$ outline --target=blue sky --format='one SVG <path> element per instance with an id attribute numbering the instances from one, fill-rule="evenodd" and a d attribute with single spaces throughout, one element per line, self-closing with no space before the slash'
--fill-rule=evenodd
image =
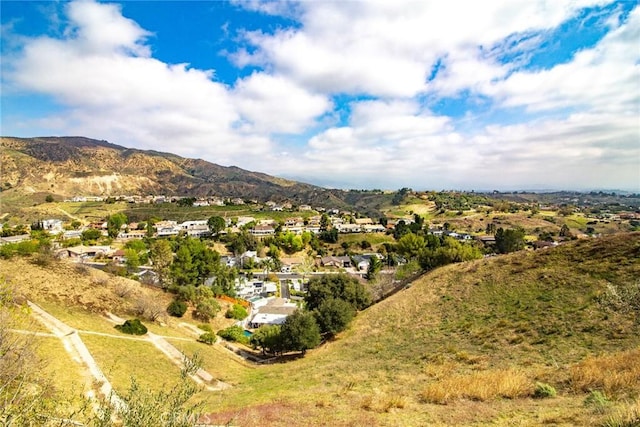
<path id="1" fill-rule="evenodd" d="M 575 0 L 358 2 L 161 1 L 99 2 L 85 0 L 68 2 L 2 1 L 1 135 L 12 136 L 81 135 L 129 147 L 160 150 L 331 187 L 346 188 L 508 190 L 525 189 L 613 189 L 640 190 L 640 7 L 633 1 Z"/>

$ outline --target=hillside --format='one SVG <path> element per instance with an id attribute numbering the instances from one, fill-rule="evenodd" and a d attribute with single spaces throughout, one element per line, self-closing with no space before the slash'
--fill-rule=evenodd
<path id="1" fill-rule="evenodd" d="M 442 268 L 425 275 L 410 287 L 360 314 L 351 329 L 334 341 L 284 369 L 272 368 L 264 381 L 250 386 L 254 391 L 263 386 L 275 390 L 263 400 L 286 406 L 281 410 L 291 412 L 292 400 L 301 411 L 320 412 L 334 424 L 403 425 L 595 425 L 637 408 L 640 391 L 640 317 L 638 309 L 640 266 L 640 232 L 572 243 L 551 250 L 519 253 Z M 537 383 L 549 384 L 557 390 L 559 396 L 549 399 L 533 399 Z M 246 421 L 262 416 L 266 410 L 262 405 L 242 409 L 238 419 Z M 600 391 L 610 399 L 600 407 L 585 403 L 593 389 Z M 617 304 L 614 295 L 635 294 L 635 308 Z M 228 417 L 235 409 L 229 409 L 223 413 Z"/>
<path id="2" fill-rule="evenodd" d="M 301 359 L 286 363 L 255 367 L 239 364 L 233 355 L 212 347 L 175 341 L 186 349 L 202 351 L 206 366 L 218 377 L 234 386 L 222 393 L 203 392 L 209 421 L 237 425 L 536 425 L 624 425 L 624 419 L 640 420 L 640 283 L 640 232 L 572 242 L 553 249 L 518 253 L 445 267 L 424 275 L 405 290 L 359 314 L 350 330 Z M 24 283 L 26 293 L 78 329 L 110 330 L 100 315 L 106 306 L 124 315 L 132 306 L 116 294 L 117 280 L 64 268 L 43 268 L 20 262 L 0 261 L 1 270 L 15 283 Z M 123 387 L 128 374 L 145 375 L 145 366 L 128 366 L 126 355 L 130 350 L 126 341 L 84 334 L 87 344 Z M 538 382 L 548 384 L 558 391 L 556 398 L 534 399 Z M 157 357 L 152 348 L 141 349 L 136 359 Z M 181 337 L 186 336 L 167 325 L 160 334 Z M 147 366 L 153 372 L 162 367 Z M 157 294 L 166 302 L 167 295 Z"/>
<path id="3" fill-rule="evenodd" d="M 317 203 L 330 201 L 340 207 L 346 205 L 323 188 L 270 176 L 262 173 L 246 171 L 237 167 L 224 167 L 203 160 L 183 158 L 173 154 L 131 149 L 103 141 L 80 137 L 59 137 L 25 138 L 1 137 L 0 142 L 1 151 L 3 197 L 10 198 L 12 192 L 19 195 L 50 194 L 65 198 L 77 195 L 88 195 L 117 196 L 123 194 L 137 195 L 158 194 L 197 197 L 204 196 L 237 197 L 262 201 L 272 200 L 277 202 L 286 200 L 296 203 Z"/>

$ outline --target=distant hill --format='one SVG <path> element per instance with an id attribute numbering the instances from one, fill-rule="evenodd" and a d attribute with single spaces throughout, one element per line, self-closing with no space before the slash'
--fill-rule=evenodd
<path id="1" fill-rule="evenodd" d="M 126 148 L 109 142 L 80 137 L 56 137 L 24 138 L 0 137 L 3 191 L 12 188 L 27 193 L 45 192 L 65 197 L 77 195 L 137 195 L 158 194 L 197 197 L 206 196 L 237 197 L 262 201 L 272 200 L 276 202 L 289 201 L 293 203 L 342 208 L 351 206 L 338 196 L 342 192 L 249 171 L 236 167 L 225 167 L 199 159 L 190 159 L 167 153 Z"/>

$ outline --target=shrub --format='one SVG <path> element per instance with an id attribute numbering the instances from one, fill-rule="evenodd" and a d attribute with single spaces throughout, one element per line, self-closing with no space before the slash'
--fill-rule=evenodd
<path id="1" fill-rule="evenodd" d="M 584 406 L 591 408 L 593 412 L 601 414 L 604 413 L 611 403 L 605 394 L 598 390 L 594 390 L 584 399 Z"/>
<path id="2" fill-rule="evenodd" d="M 557 393 L 556 389 L 552 386 L 548 384 L 542 383 L 537 383 L 535 389 L 533 396 L 535 398 L 548 398 L 555 397 Z"/>
<path id="3" fill-rule="evenodd" d="M 115 326 L 116 329 L 124 333 L 135 335 L 143 335 L 147 333 L 147 328 L 141 323 L 139 319 L 131 319 L 124 322 L 124 324 Z"/>
<path id="4" fill-rule="evenodd" d="M 220 305 L 212 298 L 208 298 L 201 301 L 196 304 L 195 310 L 192 315 L 197 319 L 207 322 L 217 314 L 220 309 Z"/>
<path id="5" fill-rule="evenodd" d="M 209 332 L 208 332 L 201 334 L 198 339 L 198 341 L 206 344 L 211 345 L 216 342 L 216 337 L 213 333 Z"/>
<path id="6" fill-rule="evenodd" d="M 167 308 L 167 311 L 169 315 L 180 318 L 181 317 L 186 313 L 187 309 L 187 304 L 183 301 L 177 300 L 173 300 L 169 305 Z"/>
<path id="7" fill-rule="evenodd" d="M 247 317 L 248 313 L 246 309 L 240 305 L 238 304 L 233 304 L 233 306 L 226 311 L 225 316 L 227 318 L 232 318 L 237 320 L 241 320 Z"/>
<path id="8" fill-rule="evenodd" d="M 217 335 L 228 341 L 237 342 L 244 344 L 249 344 L 249 338 L 244 335 L 244 331 L 242 327 L 235 325 L 222 330 L 218 331 Z"/>

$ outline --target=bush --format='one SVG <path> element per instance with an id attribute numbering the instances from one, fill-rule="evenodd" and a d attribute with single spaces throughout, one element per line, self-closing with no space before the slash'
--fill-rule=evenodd
<path id="1" fill-rule="evenodd" d="M 208 332 L 201 334 L 198 339 L 198 341 L 206 344 L 211 345 L 216 342 L 216 337 L 213 333 L 209 332 Z"/>
<path id="2" fill-rule="evenodd" d="M 207 323 L 210 319 L 214 318 L 220 309 L 220 305 L 212 298 L 208 298 L 197 303 L 195 309 L 193 313 L 194 318 L 198 319 Z"/>
<path id="3" fill-rule="evenodd" d="M 555 397 L 557 393 L 554 387 L 550 385 L 543 383 L 537 383 L 536 386 L 533 397 L 536 398 L 548 398 Z"/>
<path id="4" fill-rule="evenodd" d="M 147 333 L 147 328 L 141 323 L 139 319 L 131 319 L 126 321 L 121 325 L 116 325 L 115 328 L 121 332 L 134 335 L 143 335 Z"/>
<path id="5" fill-rule="evenodd" d="M 177 300 L 173 300 L 169 305 L 167 308 L 167 311 L 169 315 L 180 318 L 181 317 L 186 313 L 187 309 L 187 304 L 183 301 Z"/>
<path id="6" fill-rule="evenodd" d="M 249 343 L 249 338 L 244 335 L 244 331 L 242 327 L 235 325 L 228 328 L 218 331 L 218 336 L 228 341 L 241 343 L 245 345 Z"/>
<path id="7" fill-rule="evenodd" d="M 592 412 L 601 414 L 605 412 L 607 408 L 612 404 L 605 394 L 598 390 L 594 390 L 584 399 L 584 406 L 589 407 L 594 411 Z"/>
<path id="8" fill-rule="evenodd" d="M 226 311 L 225 316 L 227 318 L 232 318 L 238 320 L 242 320 L 248 316 L 248 312 L 245 308 L 238 304 L 233 304 L 233 306 Z"/>

